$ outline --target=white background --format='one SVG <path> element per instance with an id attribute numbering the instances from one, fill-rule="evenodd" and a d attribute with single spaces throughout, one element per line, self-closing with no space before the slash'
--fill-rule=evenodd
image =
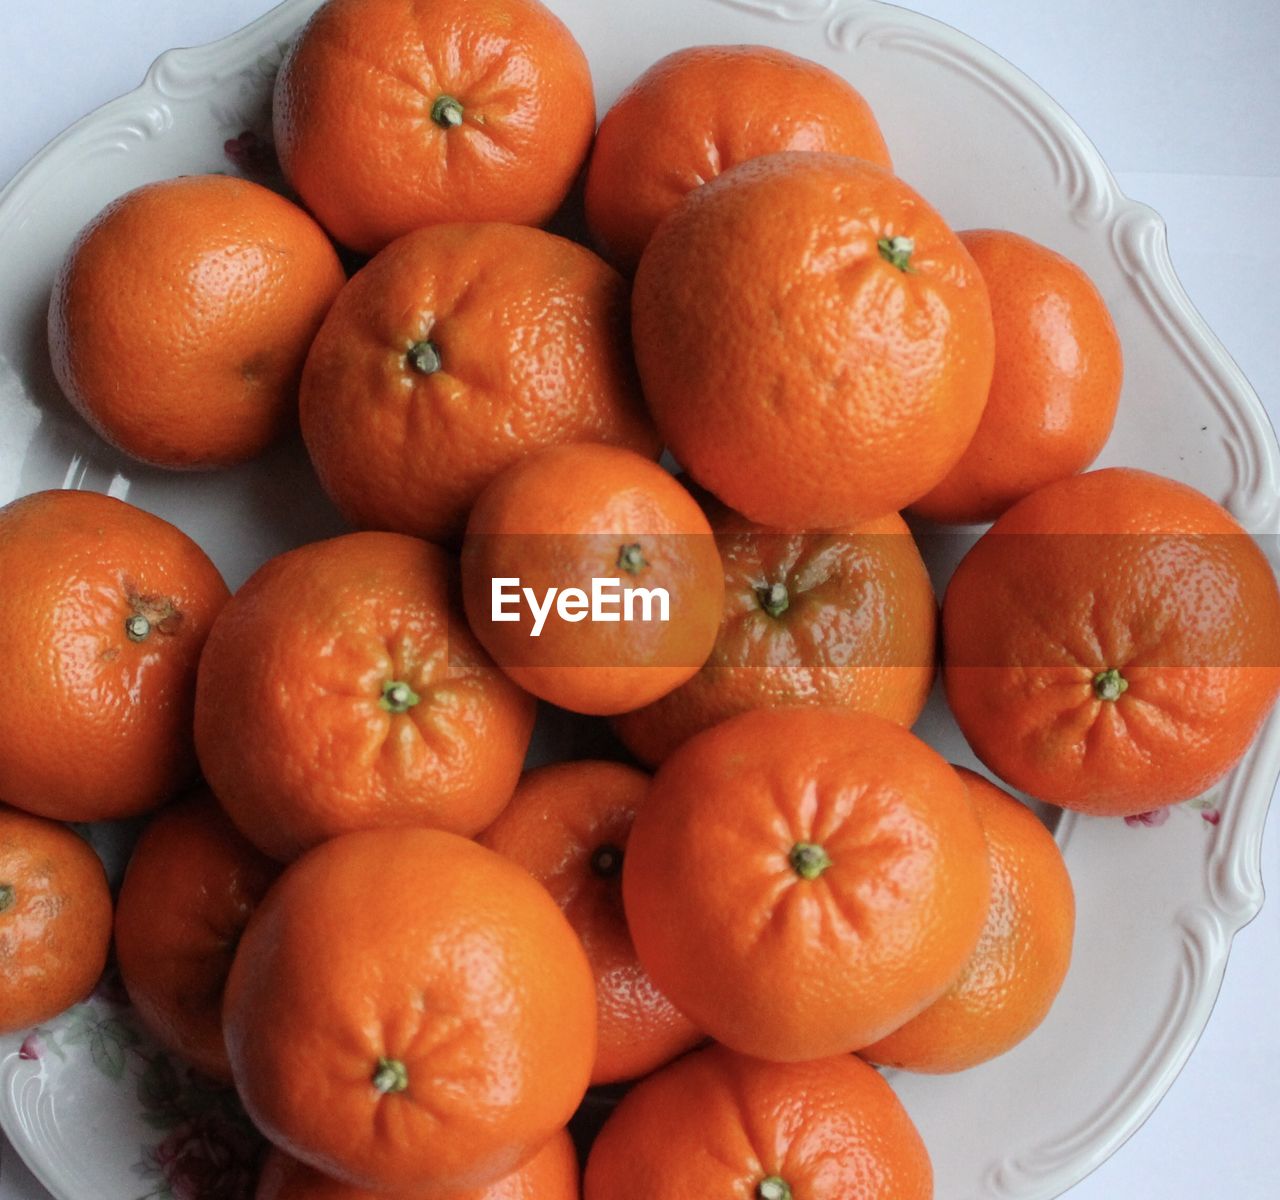
<path id="1" fill-rule="evenodd" d="M 1064 106 L 1093 138 L 1129 195 L 1153 205 L 1167 220 L 1172 258 L 1190 295 L 1262 396 L 1274 423 L 1280 423 L 1280 7 L 1269 0 L 916 0 L 905 1 L 987 43 L 1030 75 Z M 1278 898 L 1238 937 L 1217 1009 L 1189 1065 L 1148 1124 L 1106 1165 L 1069 1193 L 1071 1200 L 1201 1200 L 1269 1200 L 1280 1192 L 1280 909 Z M 89 110 L 137 85 L 151 60 L 166 47 L 203 43 L 231 32 L 263 12 L 269 0 L 0 0 L 0 185 L 59 130 Z M 0 1200 L 33 1200 L 44 1195 L 0 1140 Z M 1280 898 L 1280 820 L 1272 816 L 1264 846 L 1264 881 Z M 1107 1020 L 1107 1003 L 1123 999 L 1099 997 L 1098 1021 Z"/>

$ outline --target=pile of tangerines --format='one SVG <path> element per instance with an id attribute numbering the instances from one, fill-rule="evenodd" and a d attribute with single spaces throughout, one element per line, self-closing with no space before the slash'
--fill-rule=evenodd
<path id="1" fill-rule="evenodd" d="M 156 814 L 140 836 L 114 909 L 114 953 L 135 1009 L 160 1041 L 209 1076 L 230 1081 L 271 1144 L 257 1199 L 571 1200 L 581 1185 L 566 1126 L 590 1086 L 634 1081 L 593 1144 L 583 1186 L 587 1200 L 918 1200 L 934 1190 L 926 1147 L 875 1065 L 949 1073 L 1005 1053 L 1044 1019 L 1069 967 L 1073 890 L 1055 842 L 1029 809 L 988 779 L 950 765 L 910 731 L 935 680 L 936 599 L 902 509 L 924 522 L 994 523 L 959 564 L 941 606 L 942 677 L 953 714 L 980 760 L 1003 782 L 1042 801 L 1101 815 L 1135 813 L 1198 795 L 1241 757 L 1280 688 L 1280 598 L 1267 560 L 1223 508 L 1184 485 L 1133 469 L 1085 471 L 1108 437 L 1121 389 L 1121 349 L 1104 301 L 1079 267 L 1015 232 L 955 232 L 892 168 L 874 116 L 852 86 L 818 65 L 763 47 L 693 47 L 654 64 L 597 123 L 587 62 L 568 30 L 536 0 L 328 0 L 287 53 L 275 88 L 275 145 L 292 198 L 229 176 L 182 177 L 121 196 L 80 233 L 54 283 L 48 324 L 55 373 L 71 404 L 116 448 L 165 469 L 221 468 L 252 458 L 298 422 L 320 482 L 358 532 L 293 549 L 264 564 L 233 597 L 200 547 L 161 518 L 96 493 L 42 491 L 0 512 L 0 1031 L 38 1025 L 86 994 L 107 960 L 114 906 L 99 861 L 64 824 Z M 632 761 L 564 761 L 522 774 L 538 701 L 610 721 Z M 667 617 L 585 619 L 599 580 L 667 598 Z M 596 252 L 539 227 L 564 210 L 578 196 Z M 539 624 L 521 592 L 561 597 Z M 333 242 L 369 260 L 348 281 Z M 513 607 L 494 608 L 495 585 L 516 580 Z M 687 475 L 655 463 L 665 445 Z"/>

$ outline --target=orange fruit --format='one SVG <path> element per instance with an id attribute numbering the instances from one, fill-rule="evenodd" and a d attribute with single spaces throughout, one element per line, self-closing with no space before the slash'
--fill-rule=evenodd
<path id="1" fill-rule="evenodd" d="M 309 346 L 345 276 L 326 234 L 303 210 L 263 186 L 235 177 L 212 175 L 184 177 L 146 185 L 115 200 L 81 231 L 56 276 L 48 315 L 48 334 L 54 374 L 73 407 L 110 444 L 147 464 L 180 469 L 219 468 L 251 459 L 295 424 L 298 381 Z"/>
<path id="2" fill-rule="evenodd" d="M 584 1184 L 584 1200 L 691 1200 L 718 1197 L 764 1200 L 933 1200 L 932 1166 L 919 1133 L 888 1084 L 856 1057 L 841 1056 L 794 1064 L 769 1063 L 741 1056 L 719 1046 L 691 1054 L 634 1087 L 605 1125 L 589 1156 Z"/>
<path id="3" fill-rule="evenodd" d="M 983 762 L 1012 787 L 1048 802 L 1100 815 L 1129 815 L 1192 798 L 1218 780 L 1243 754 L 1280 691 L 1280 594 L 1271 568 L 1259 547 L 1224 509 L 1191 487 L 1134 469 L 1105 469 L 1051 483 L 1011 507 L 970 550 L 951 579 L 944 601 L 944 678 L 949 704 L 964 735 Z"/>
<path id="4" fill-rule="evenodd" d="M 125 502 L 95 493 L 57 490 L 31 494 L 0 509 L 0 743 L 0 797 L 12 805 L 43 816 L 72 821 L 106 820 L 141 814 L 171 797 L 195 776 L 191 721 L 197 662 L 211 625 L 229 594 L 217 570 L 200 548 L 176 527 Z"/>
<path id="5" fill-rule="evenodd" d="M 254 914 L 240 944 L 226 989 L 224 1020 L 234 1080 L 250 1117 L 277 1146 L 317 1169 L 364 1189 L 434 1194 L 486 1185 L 526 1163 L 567 1122 L 585 1091 L 595 1053 L 595 1001 L 591 970 L 576 935 L 546 890 L 520 867 L 462 837 L 430 829 L 382 829 L 344 835 L 320 846 L 287 870 Z"/>
<path id="6" fill-rule="evenodd" d="M 766 154 L 783 151 L 822 151 L 854 156 L 891 168 L 889 153 L 870 106 L 848 82 L 822 65 L 771 47 L 748 45 L 710 45 L 681 49 L 657 61 L 625 90 L 602 120 L 591 155 L 585 185 L 586 218 L 594 238 L 622 269 L 633 270 L 654 230 L 688 192 L 738 164 Z"/>
<path id="7" fill-rule="evenodd" d="M 649 790 L 649 775 L 613 761 L 576 761 L 543 766 L 526 774 L 507 807 L 478 840 L 530 871 L 549 890 L 582 941 L 596 978 L 598 1046 L 591 1084 L 605 1084 L 642 1076 L 700 1042 L 702 1036 L 657 987 L 638 961 L 627 926 L 621 896 L 621 873 L 631 825 Z"/>
<path id="8" fill-rule="evenodd" d="M 905 523 L 895 514 L 869 520 L 839 533 L 811 534 L 767 530 L 711 500 L 706 506 L 724 569 L 726 603 L 716 644 L 706 664 L 691 680 L 648 706 L 616 717 L 613 725 L 624 743 L 640 760 L 655 766 L 692 735 L 733 715 L 756 708 L 798 705 L 837 706 L 871 712 L 910 727 L 922 710 L 934 679 L 937 608 L 927 570 Z"/>
<path id="9" fill-rule="evenodd" d="M 284 58 L 275 86 L 273 126 L 281 166 L 312 212 L 341 243 L 368 254 L 422 225 L 455 220 L 500 220 L 536 225 L 550 218 L 568 191 L 590 147 L 595 124 L 594 92 L 586 57 L 562 21 L 536 0 L 328 0 L 314 15 Z"/>
<path id="10" fill-rule="evenodd" d="M 150 823 L 134 848 L 118 898 L 114 925 L 117 963 L 133 1008 L 163 1047 L 183 1058 L 211 1078 L 230 1081 L 221 1014 L 223 992 L 237 944 L 249 917 L 279 872 L 278 865 L 261 854 L 239 834 L 205 788 L 162 810 Z"/>
<path id="11" fill-rule="evenodd" d="M 1076 905 L 1071 880 L 1054 838 L 1026 806 L 973 771 L 956 768 L 965 782 L 986 837 L 992 872 L 992 900 L 977 948 L 959 977 L 939 1000 L 887 1037 L 859 1052 L 868 1061 L 918 1072 L 945 1073 L 961 1071 L 1003 1054 L 1030 1035 L 1047 1016 L 1070 966 Z"/>
<path id="12" fill-rule="evenodd" d="M 1084 470 L 1102 450 L 1114 422 L 1123 376 L 1121 345 L 1105 301 L 1083 269 L 1043 245 L 1009 231 L 989 230 L 964 231 L 958 235 L 983 275 L 990 298 L 995 332 L 995 364 L 988 400 L 976 432 L 967 449 L 945 478 L 912 506 L 915 513 L 937 522 L 983 522 L 993 520 L 1013 503 L 1043 485 Z"/>
<path id="13" fill-rule="evenodd" d="M 448 1194 L 449 1200 L 579 1200 L 580 1193 L 578 1161 L 572 1140 L 566 1131 L 555 1135 L 522 1167 L 491 1184 Z M 273 1148 L 266 1158 L 253 1200 L 385 1200 L 386 1193 L 369 1191 L 328 1177 Z M 410 1195 L 400 1195 L 400 1200 L 437 1200 L 438 1193 L 429 1191 Z"/>
<path id="14" fill-rule="evenodd" d="M 300 410 L 303 435 L 322 484 L 352 524 L 447 539 L 461 534 L 470 508 L 488 481 L 533 449 L 562 441 L 613 442 L 656 457 L 660 446 L 638 391 L 627 337 L 628 291 L 620 276 L 589 251 L 554 235 L 516 225 L 446 225 L 420 231 L 393 244 L 356 276 L 340 296 L 311 349 L 303 379 Z"/>
<path id="15" fill-rule="evenodd" d="M 790 152 L 751 159 L 689 193 L 648 243 L 635 277 L 632 327 L 637 365 L 652 414 L 671 450 L 694 479 L 751 521 L 782 528 L 839 528 L 899 510 L 932 489 L 953 468 L 976 429 L 986 400 L 993 364 L 992 320 L 983 279 L 963 245 L 935 211 L 904 183 L 871 162 L 828 154 Z"/>
<path id="16" fill-rule="evenodd" d="M 462 551 L 463 598 L 471 628 L 497 662 L 517 683 L 540 698 L 573 711 L 598 715 L 617 713 L 649 703 L 695 675 L 711 651 L 723 606 L 722 569 L 707 520 L 688 492 L 659 466 L 627 449 L 581 444 L 550 447 L 511 466 L 485 489 L 472 510 Z M 536 604 L 545 615 L 541 623 L 533 611 Z"/>
<path id="17" fill-rule="evenodd" d="M 485 827 L 505 804 L 518 778 L 534 721 L 534 703 L 497 670 L 468 632 L 456 606 L 454 563 L 437 547 L 403 535 L 363 532 L 297 548 L 267 562 L 240 588 L 215 626 L 200 667 L 195 710 L 195 738 L 206 779 L 236 825 L 263 852 L 285 861 L 338 832 L 377 826 L 430 825 L 469 835 Z"/>
<path id="18" fill-rule="evenodd" d="M 742 1053 L 776 1061 L 802 1061 L 850 1051 L 877 1041 L 934 1002 L 955 979 L 977 944 L 989 900 L 989 868 L 981 827 L 955 770 L 923 742 L 884 718 L 837 709 L 794 708 L 750 711 L 694 736 L 664 761 L 634 825 L 624 866 L 623 889 L 626 914 L 641 963 L 677 1005 L 713 1038 Z"/>
<path id="19" fill-rule="evenodd" d="M 12 1033 L 48 1020 L 87 996 L 105 968 L 111 933 L 112 905 L 104 869 L 96 854 L 79 836 L 63 825 L 0 805 L 0 964 L 0 1035 Z"/>

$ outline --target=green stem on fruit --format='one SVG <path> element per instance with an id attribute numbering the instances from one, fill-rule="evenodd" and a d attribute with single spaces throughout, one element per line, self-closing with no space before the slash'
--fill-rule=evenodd
<path id="1" fill-rule="evenodd" d="M 623 850 L 614 844 L 606 843 L 596 848 L 591 857 L 590 863 L 592 872 L 601 879 L 615 878 L 621 873 L 623 861 Z"/>
<path id="2" fill-rule="evenodd" d="M 377 1062 L 376 1068 L 372 1078 L 372 1084 L 376 1091 L 383 1095 L 402 1092 L 408 1087 L 408 1072 L 402 1061 L 380 1057 Z"/>
<path id="3" fill-rule="evenodd" d="M 441 370 L 443 366 L 441 354 L 438 347 L 431 340 L 422 340 L 412 344 L 407 352 L 407 360 L 411 368 L 424 375 L 431 375 Z"/>
<path id="4" fill-rule="evenodd" d="M 770 617 L 778 618 L 788 609 L 790 601 L 789 593 L 786 584 L 779 582 L 757 587 L 756 592 L 761 607 Z"/>
<path id="5" fill-rule="evenodd" d="M 755 1191 L 756 1200 L 792 1200 L 792 1192 L 786 1181 L 779 1176 L 773 1175 L 761 1180 Z"/>
<path id="6" fill-rule="evenodd" d="M 878 249 L 882 257 L 892 265 L 905 273 L 914 273 L 914 269 L 910 264 L 910 258 L 915 249 L 914 239 L 903 236 L 897 236 L 890 238 L 880 238 L 877 242 Z"/>
<path id="7" fill-rule="evenodd" d="M 125 630 L 127 638 L 136 643 L 140 643 L 148 637 L 152 628 L 151 621 L 145 616 L 139 613 L 135 613 L 127 618 L 125 622 Z"/>
<path id="8" fill-rule="evenodd" d="M 617 567 L 634 576 L 649 565 L 643 554 L 642 547 L 638 542 L 620 546 L 617 562 Z"/>
<path id="9" fill-rule="evenodd" d="M 463 123 L 464 108 L 459 100 L 447 94 L 442 94 L 437 97 L 432 106 L 430 115 L 433 122 L 444 129 L 456 128 Z"/>
<path id="10" fill-rule="evenodd" d="M 406 682 L 395 680 L 384 683 L 379 703 L 380 707 L 391 713 L 401 714 L 420 702 L 421 698 Z"/>
<path id="11" fill-rule="evenodd" d="M 1115 702 L 1128 688 L 1128 683 L 1115 667 L 1096 674 L 1092 682 L 1094 692 L 1099 700 Z"/>
<path id="12" fill-rule="evenodd" d="M 16 893 L 14 887 L 9 884 L 0 884 L 0 913 L 8 909 L 14 904 L 16 897 Z"/>
<path id="13" fill-rule="evenodd" d="M 792 848 L 789 855 L 789 862 L 793 870 L 802 878 L 810 881 L 818 878 L 832 865 L 832 861 L 822 846 L 816 843 L 798 842 Z"/>

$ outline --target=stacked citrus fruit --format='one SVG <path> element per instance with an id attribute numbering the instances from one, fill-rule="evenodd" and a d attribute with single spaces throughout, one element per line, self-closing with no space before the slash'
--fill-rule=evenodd
<path id="1" fill-rule="evenodd" d="M 957 231 L 893 169 L 872 109 L 848 83 L 815 64 L 763 47 L 695 47 L 659 61 L 596 123 L 590 68 L 568 29 L 536 0 L 328 0 L 286 55 L 275 90 L 276 148 L 297 201 L 224 177 L 157 183 L 116 200 L 71 246 L 49 308 L 54 369 L 72 404 L 115 446 L 152 465 L 211 470 L 255 455 L 298 422 L 317 475 L 355 531 L 272 558 L 231 597 L 209 559 L 174 526 L 115 499 L 75 492 L 36 493 L 0 511 L 0 867 L 0 1010 L 0 1032 L 44 1022 L 83 995 L 103 967 L 113 923 L 102 867 L 63 822 L 133 817 L 164 805 L 139 840 L 114 910 L 118 965 L 136 1011 L 167 1048 L 233 1085 L 272 1147 L 258 1200 L 303 1198 L 682 1200 L 716 1194 L 771 1200 L 925 1200 L 933 1168 L 910 1118 L 871 1064 L 957 1072 L 1010 1050 L 1044 1021 L 1069 967 L 1074 929 L 1073 888 L 1055 841 L 1024 804 L 979 774 L 952 766 L 911 731 L 935 680 L 937 602 L 903 509 L 933 521 L 995 521 L 956 570 L 941 606 L 945 696 L 976 754 L 1000 779 L 1038 799 L 1098 814 L 1130 814 L 1198 794 L 1238 760 L 1280 690 L 1280 593 L 1259 549 L 1221 507 L 1185 486 L 1131 469 L 1084 473 L 1107 439 L 1119 400 L 1122 352 L 1103 298 L 1077 265 L 1011 231 Z M 611 723 L 638 763 L 570 760 L 521 774 L 539 702 Z M 581 1181 L 565 1129 L 588 1089 L 638 1080 L 605 1123 Z M 594 251 L 542 229 L 581 174 Z M 344 284 L 332 240 L 373 259 Z M 655 463 L 666 445 L 687 476 Z"/>

